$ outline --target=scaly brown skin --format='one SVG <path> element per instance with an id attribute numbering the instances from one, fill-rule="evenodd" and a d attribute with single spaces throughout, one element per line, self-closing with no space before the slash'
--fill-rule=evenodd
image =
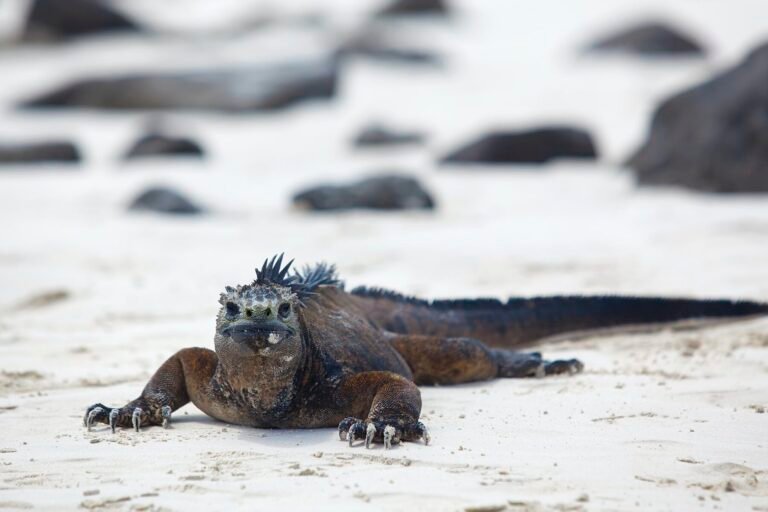
<path id="1" fill-rule="evenodd" d="M 386 448 L 401 441 L 429 440 L 429 434 L 419 419 L 422 401 L 417 385 L 434 384 L 447 385 L 505 377 L 526 377 L 579 372 L 584 367 L 578 360 L 543 361 L 540 354 L 516 352 L 508 348 L 559 332 L 628 323 L 691 317 L 703 307 L 705 316 L 748 315 L 768 310 L 763 304 L 747 303 L 724 304 L 704 301 L 652 302 L 649 310 L 644 299 L 619 299 L 618 306 L 599 303 L 603 317 L 596 313 L 592 298 L 584 298 L 577 307 L 560 308 L 561 298 L 525 300 L 519 308 L 486 301 L 429 303 L 383 291 L 359 290 L 347 293 L 340 286 L 331 267 L 321 265 L 289 277 L 280 257 L 264 263 L 254 284 L 229 289 L 221 296 L 215 339 L 215 352 L 204 348 L 187 348 L 176 353 L 157 370 L 138 398 L 118 409 L 96 404 L 87 409 L 83 423 L 89 428 L 98 421 L 115 427 L 169 426 L 171 413 L 191 401 L 203 412 L 221 421 L 263 428 L 310 428 L 338 426 L 340 438 L 353 442 L 363 438 L 367 447 L 382 441 Z M 547 323 L 553 314 L 563 321 L 553 327 Z M 488 340 L 496 349 L 478 340 Z"/>

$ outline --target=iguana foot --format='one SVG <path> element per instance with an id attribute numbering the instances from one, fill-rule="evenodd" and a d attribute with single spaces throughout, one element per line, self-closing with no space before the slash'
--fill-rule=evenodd
<path id="1" fill-rule="evenodd" d="M 110 425 L 113 434 L 117 427 L 131 427 L 138 433 L 142 426 L 153 425 L 162 425 L 164 429 L 169 427 L 172 413 L 171 407 L 167 405 L 161 406 L 154 406 L 142 401 L 137 400 L 121 408 L 111 408 L 99 403 L 88 407 L 83 418 L 83 425 L 90 431 L 94 423 L 102 423 Z"/>
<path id="2" fill-rule="evenodd" d="M 572 375 L 582 372 L 584 368 L 584 364 L 577 359 L 568 359 L 570 360 L 565 360 L 543 361 L 542 368 L 544 375 L 554 375 L 566 373 Z"/>
<path id="3" fill-rule="evenodd" d="M 340 422 L 338 428 L 340 440 L 347 440 L 351 448 L 355 440 L 364 439 L 366 448 L 371 448 L 372 443 L 383 443 L 385 449 L 389 449 L 394 445 L 404 441 L 415 441 L 423 438 L 425 445 L 430 443 L 430 434 L 422 422 L 406 422 L 401 420 L 381 421 L 362 420 L 349 416 Z"/>
<path id="4" fill-rule="evenodd" d="M 537 352 L 526 353 L 513 351 L 504 349 L 493 349 L 493 355 L 498 365 L 498 376 L 504 378 L 541 377 L 560 374 L 574 374 L 582 372 L 584 367 L 582 362 L 576 359 L 547 361 L 543 359 L 541 353 Z"/>

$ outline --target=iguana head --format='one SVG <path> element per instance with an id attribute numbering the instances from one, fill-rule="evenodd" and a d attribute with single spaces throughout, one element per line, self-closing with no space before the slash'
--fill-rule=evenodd
<path id="1" fill-rule="evenodd" d="M 321 263 L 302 272 L 295 271 L 289 275 L 292 260 L 283 266 L 283 254 L 264 261 L 261 269 L 256 269 L 257 278 L 252 284 L 227 287 L 220 297 L 221 308 L 217 318 L 216 351 L 224 350 L 246 356 L 253 353 L 263 355 L 273 352 L 286 352 L 289 348 L 301 342 L 300 310 L 306 300 L 310 300 L 318 285 L 338 285 L 333 267 Z"/>

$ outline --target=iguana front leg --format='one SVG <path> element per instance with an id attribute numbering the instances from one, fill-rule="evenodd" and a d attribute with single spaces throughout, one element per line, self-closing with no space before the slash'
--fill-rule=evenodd
<path id="1" fill-rule="evenodd" d="M 132 427 L 137 431 L 144 425 L 161 425 L 167 428 L 170 422 L 172 412 L 191 401 L 197 403 L 205 397 L 205 392 L 214 373 L 218 358 L 213 351 L 201 348 L 188 348 L 178 352 L 163 363 L 147 384 L 139 397 L 120 408 L 114 408 L 98 403 L 87 408 L 83 422 L 89 430 L 94 423 L 108 423 L 114 432 L 117 427 Z"/>
<path id="2" fill-rule="evenodd" d="M 412 441 L 423 439 L 427 445 L 430 439 L 427 428 L 418 420 L 421 409 L 421 398 L 419 389 L 413 382 L 395 373 L 380 371 L 372 371 L 354 375 L 345 379 L 338 390 L 338 398 L 351 415 L 340 422 L 338 427 L 340 439 L 347 440 L 351 446 L 356 439 L 364 439 L 366 448 L 370 448 L 373 442 L 383 442 L 386 449 L 402 441 Z"/>

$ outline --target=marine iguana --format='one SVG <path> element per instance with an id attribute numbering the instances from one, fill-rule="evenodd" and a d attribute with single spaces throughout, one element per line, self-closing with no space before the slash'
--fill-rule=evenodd
<path id="1" fill-rule="evenodd" d="M 376 288 L 358 288 L 347 293 L 333 266 L 322 263 L 288 274 L 293 260 L 283 266 L 283 254 L 265 261 L 253 283 L 224 289 L 216 322 L 215 351 L 203 348 L 184 348 L 169 358 L 154 374 L 139 397 L 119 409 L 96 404 L 87 408 L 83 422 L 88 429 L 96 422 L 109 424 L 114 432 L 117 427 L 132 427 L 138 432 L 143 425 L 170 425 L 171 413 L 191 401 L 205 413 L 221 421 L 264 428 L 313 428 L 337 426 L 340 438 L 350 443 L 362 438 L 366 447 L 383 442 L 385 449 L 402 441 L 429 440 L 428 430 L 419 420 L 421 401 L 418 385 L 447 385 L 498 378 L 528 377 L 580 372 L 584 366 L 578 359 L 547 361 L 539 353 L 514 350 L 558 334 L 594 329 L 704 318 L 734 318 L 768 313 L 768 304 L 745 301 L 672 299 L 607 296 L 516 298 L 503 302 L 494 299 L 427 301 Z"/>

